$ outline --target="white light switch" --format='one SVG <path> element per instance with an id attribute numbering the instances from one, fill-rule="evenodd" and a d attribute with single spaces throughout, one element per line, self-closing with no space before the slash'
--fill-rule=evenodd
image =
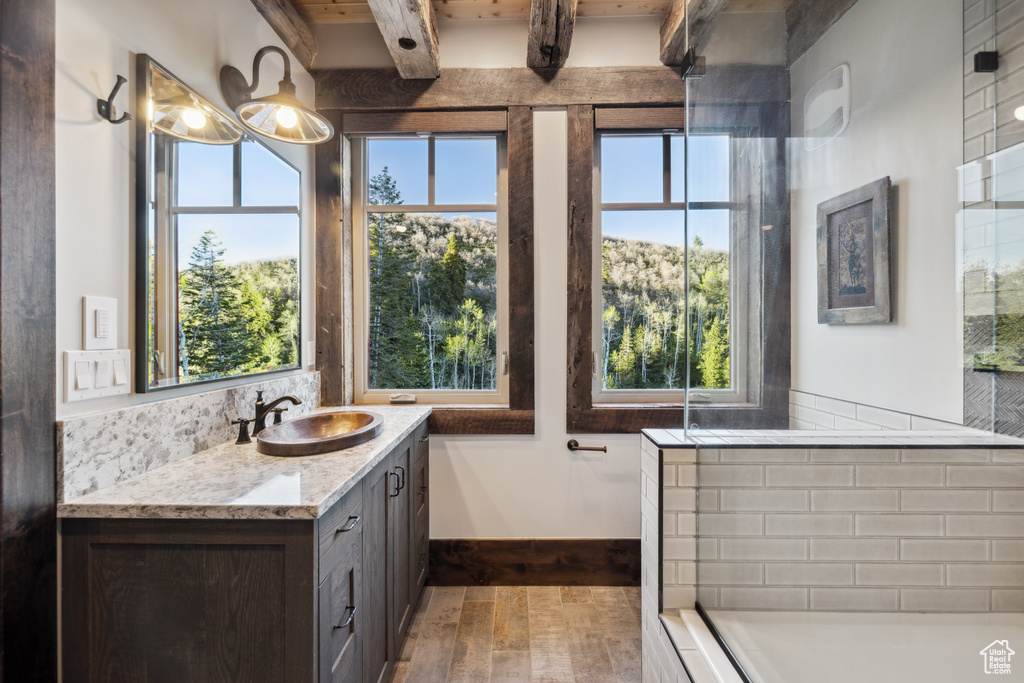
<path id="1" fill-rule="evenodd" d="M 130 393 L 129 377 L 130 367 L 130 349 L 111 350 L 65 351 L 65 373 L 64 377 L 65 401 L 70 402 Z"/>
<path id="2" fill-rule="evenodd" d="M 83 348 L 87 350 L 111 350 L 116 348 L 117 344 L 118 330 L 117 299 L 88 296 L 83 296 Z"/>
<path id="3" fill-rule="evenodd" d="M 111 360 L 100 360 L 96 362 L 96 373 L 94 385 L 96 389 L 104 389 L 110 386 L 111 374 Z"/>
<path id="4" fill-rule="evenodd" d="M 77 361 L 75 364 L 75 385 L 77 390 L 87 390 L 92 388 L 91 365 L 91 361 Z"/>

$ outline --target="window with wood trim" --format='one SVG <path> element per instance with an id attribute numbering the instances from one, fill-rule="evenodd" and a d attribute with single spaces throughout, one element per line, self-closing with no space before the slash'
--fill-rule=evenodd
<path id="1" fill-rule="evenodd" d="M 688 143 L 682 130 L 638 130 L 597 132 L 595 155 L 594 326 L 593 337 L 597 370 L 594 374 L 595 403 L 683 403 L 688 391 L 691 402 L 739 403 L 747 401 L 748 279 L 758 266 L 747 254 L 750 215 L 736 198 L 750 185 L 749 151 L 726 131 L 693 133 Z"/>
<path id="2" fill-rule="evenodd" d="M 695 425 L 705 428 L 785 428 L 789 379 L 789 235 L 785 165 L 786 105 L 773 94 L 764 101 L 737 106 L 726 89 L 687 110 L 680 108 L 603 109 L 584 105 L 569 107 L 569 238 L 567 430 L 579 433 L 630 433 L 649 428 Z M 689 162 L 684 162 L 683 130 L 689 124 Z"/>
<path id="3" fill-rule="evenodd" d="M 360 135 L 353 141 L 354 273 L 357 331 L 355 401 L 363 403 L 385 403 L 396 393 L 414 394 L 419 402 L 507 404 L 508 396 L 507 178 L 504 135 L 455 133 L 417 135 Z"/>

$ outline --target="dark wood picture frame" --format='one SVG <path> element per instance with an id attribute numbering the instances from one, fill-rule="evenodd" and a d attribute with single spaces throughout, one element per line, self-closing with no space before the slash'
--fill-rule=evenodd
<path id="1" fill-rule="evenodd" d="M 851 324 L 888 323 L 892 321 L 892 311 L 890 178 L 886 177 L 819 204 L 817 212 L 818 322 L 822 324 Z"/>

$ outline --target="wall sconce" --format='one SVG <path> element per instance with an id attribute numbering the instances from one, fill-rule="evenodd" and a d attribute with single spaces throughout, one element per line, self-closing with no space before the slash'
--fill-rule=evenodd
<path id="1" fill-rule="evenodd" d="M 303 144 L 317 144 L 331 139 L 334 134 L 333 126 L 317 113 L 303 105 L 295 96 L 296 88 L 290 77 L 290 59 L 280 47 L 268 46 L 259 50 L 254 58 L 252 84 L 250 85 L 238 69 L 229 65 L 222 68 L 220 75 L 220 88 L 229 106 L 233 108 L 242 125 L 256 133 L 279 141 Z M 255 99 L 251 97 L 259 85 L 259 68 L 262 58 L 269 52 L 276 52 L 282 56 L 284 63 L 284 78 L 279 83 L 278 94 Z"/>
<path id="2" fill-rule="evenodd" d="M 212 111 L 189 95 L 181 95 L 165 100 L 150 101 L 150 120 L 154 128 L 160 132 L 188 141 L 209 144 L 234 144 L 242 138 L 242 131 L 219 112 Z"/>

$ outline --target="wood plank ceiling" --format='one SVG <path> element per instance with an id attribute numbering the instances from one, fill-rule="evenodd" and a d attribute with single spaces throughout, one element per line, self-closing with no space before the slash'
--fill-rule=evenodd
<path id="1" fill-rule="evenodd" d="M 530 23 L 526 65 L 536 70 L 563 67 L 569 53 L 576 16 L 615 16 L 658 15 L 663 16 L 660 32 L 660 57 L 665 66 L 683 65 L 688 48 L 700 54 L 709 35 L 712 24 L 720 12 L 785 12 L 790 39 L 789 58 L 790 64 L 857 0 L 333 0 L 251 0 L 305 66 L 309 67 L 316 50 L 315 40 L 305 23 L 376 23 L 403 79 L 437 79 L 440 73 L 437 19 L 461 19 L 528 18 Z"/>
<path id="2" fill-rule="evenodd" d="M 431 0 L 435 14 L 440 19 L 530 19 L 533 1 L 529 0 Z M 309 23 L 370 23 L 375 21 L 368 0 L 338 0 L 334 2 L 325 2 L 321 0 L 293 0 L 296 9 Z M 672 4 L 672 0 L 578 0 L 576 17 L 657 15 L 664 16 Z M 764 12 L 785 11 L 793 0 L 729 0 L 724 12 Z"/>

